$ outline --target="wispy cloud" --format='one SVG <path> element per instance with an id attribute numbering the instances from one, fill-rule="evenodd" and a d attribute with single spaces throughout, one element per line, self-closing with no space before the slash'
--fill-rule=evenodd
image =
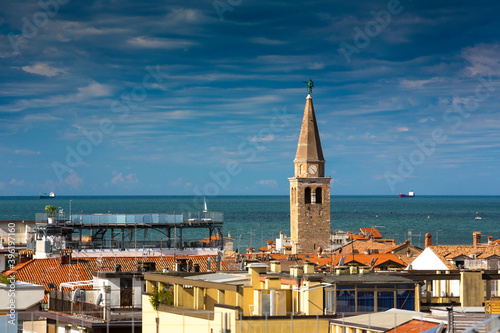
<path id="1" fill-rule="evenodd" d="M 402 79 L 400 82 L 401 86 L 407 88 L 422 88 L 426 85 L 430 84 L 431 83 L 440 82 L 444 80 L 440 78 L 429 78 L 431 79 L 418 80 L 414 80 Z"/>
<path id="2" fill-rule="evenodd" d="M 25 66 L 21 67 L 22 70 L 29 73 L 45 76 L 49 77 L 53 77 L 57 75 L 62 73 L 66 73 L 64 70 L 49 66 L 48 64 L 42 63 L 36 63 L 36 64 L 29 66 Z"/>
<path id="3" fill-rule="evenodd" d="M 190 41 L 186 40 L 182 40 L 161 38 L 151 38 L 142 36 L 140 37 L 136 37 L 128 40 L 127 43 L 132 46 L 137 47 L 143 48 L 160 49 L 185 49 L 189 47 L 194 45 L 194 43 Z"/>
<path id="4" fill-rule="evenodd" d="M 79 98 L 83 99 L 93 97 L 99 97 L 108 96 L 112 94 L 112 90 L 111 90 L 110 86 L 102 84 L 96 82 L 92 82 L 87 86 L 78 88 L 78 93 L 75 95 Z"/>
<path id="5" fill-rule="evenodd" d="M 112 171 L 113 177 L 110 181 L 105 183 L 104 186 L 117 185 L 119 185 L 128 188 L 138 184 L 139 182 L 136 174 L 134 173 L 128 173 L 130 174 L 123 176 L 122 172 Z"/>
<path id="6" fill-rule="evenodd" d="M 268 180 L 263 179 L 263 180 L 258 181 L 257 184 L 262 185 L 273 187 L 276 187 L 278 185 L 276 181 L 277 180 L 272 179 L 268 179 Z"/>
<path id="7" fill-rule="evenodd" d="M 40 155 L 40 151 L 35 151 L 24 149 L 18 149 L 14 150 L 14 152 L 15 154 L 27 156 L 32 155 Z"/>
<path id="8" fill-rule="evenodd" d="M 48 121 L 49 122 L 56 121 L 60 121 L 64 119 L 61 117 L 57 117 L 53 115 L 46 113 L 39 113 L 37 114 L 29 114 L 24 117 L 24 121 L 29 122 L 44 122 Z"/>
<path id="9" fill-rule="evenodd" d="M 24 179 L 20 180 L 15 179 L 17 178 L 12 178 L 9 182 L 10 185 L 19 186 L 24 186 L 25 182 Z"/>
<path id="10" fill-rule="evenodd" d="M 249 40 L 252 42 L 252 43 L 265 45 L 282 45 L 287 44 L 287 42 L 280 40 L 275 40 L 264 37 L 254 37 Z"/>
<path id="11" fill-rule="evenodd" d="M 73 189 L 77 189 L 83 186 L 84 183 L 82 178 L 80 178 L 78 174 L 73 170 L 64 180 L 64 183 Z"/>
<path id="12" fill-rule="evenodd" d="M 472 47 L 468 47 L 463 49 L 461 53 L 462 57 L 466 59 L 470 64 L 470 66 L 466 67 L 466 73 L 472 76 L 483 75 L 500 75 L 500 43 L 492 43 L 488 44 L 484 43 L 480 43 Z"/>

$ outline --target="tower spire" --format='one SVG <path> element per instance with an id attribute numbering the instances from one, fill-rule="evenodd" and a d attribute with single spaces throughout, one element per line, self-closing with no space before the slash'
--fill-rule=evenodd
<path id="1" fill-rule="evenodd" d="M 295 176 L 290 178 L 290 217 L 292 246 L 297 253 L 315 253 L 330 247 L 330 235 L 331 231 L 330 220 L 330 177 L 325 177 L 325 164 L 312 98 L 309 93 L 306 102 L 297 151 L 294 162 L 295 170 Z"/>
<path id="2" fill-rule="evenodd" d="M 311 95 L 309 94 L 306 99 L 306 103 L 300 133 L 297 150 L 294 162 L 297 163 L 315 163 L 319 166 L 324 166 L 324 162 L 325 162 L 322 150 L 319 132 L 318 128 Z M 324 176 L 324 174 L 320 174 L 319 176 Z M 321 171 L 324 168 L 320 167 Z"/>

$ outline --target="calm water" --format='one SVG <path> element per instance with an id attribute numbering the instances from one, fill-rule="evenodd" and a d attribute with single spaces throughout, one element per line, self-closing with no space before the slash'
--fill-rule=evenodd
<path id="1" fill-rule="evenodd" d="M 395 238 L 398 243 L 404 242 L 411 235 L 412 244 L 423 247 L 425 232 L 432 232 L 433 242 L 441 244 L 472 244 L 472 232 L 481 231 L 484 243 L 490 234 L 495 240 L 500 238 L 500 196 L 452 196 L 418 196 L 414 198 L 402 198 L 390 196 L 333 196 L 332 201 L 332 229 L 350 230 L 359 233 L 359 228 L 377 226 L 380 232 L 387 238 Z M 66 212 L 70 212 L 70 199 L 72 213 L 160 213 L 178 211 L 203 211 L 203 199 L 183 196 L 87 196 L 85 197 L 58 197 L 54 199 L 38 199 L 38 197 L 0 197 L 0 219 L 5 220 L 34 219 L 37 212 L 44 212 L 45 205 L 51 204 L 62 208 Z M 224 233 L 231 232 L 231 236 L 236 238 L 235 247 L 244 248 L 249 246 L 262 247 L 266 240 L 278 237 L 280 231 L 290 235 L 289 218 L 289 196 L 221 196 L 207 198 L 209 211 L 219 211 L 224 213 Z M 477 211 L 482 220 L 474 220 Z M 199 234 L 200 238 L 206 237 L 206 234 Z"/>

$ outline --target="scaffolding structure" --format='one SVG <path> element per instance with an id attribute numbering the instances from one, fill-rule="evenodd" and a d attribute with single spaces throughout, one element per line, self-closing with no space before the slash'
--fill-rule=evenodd
<path id="1" fill-rule="evenodd" d="M 100 249 L 118 249 L 123 250 L 137 248 L 179 249 L 190 248 L 217 248 L 222 249 L 223 245 L 222 229 L 223 225 L 223 213 L 203 211 L 204 212 L 178 212 L 155 214 L 78 214 L 57 213 L 51 218 L 45 213 L 36 213 L 36 224 L 31 241 L 40 240 L 51 241 L 53 246 L 64 248 L 71 248 L 79 251 L 89 249 L 95 250 Z M 203 242 L 199 241 L 204 233 L 206 238 Z M 198 233 L 189 232 L 196 229 Z"/>

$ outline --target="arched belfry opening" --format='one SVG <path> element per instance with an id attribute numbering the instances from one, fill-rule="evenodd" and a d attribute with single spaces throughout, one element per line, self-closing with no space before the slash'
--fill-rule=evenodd
<path id="1" fill-rule="evenodd" d="M 315 194 L 316 199 L 316 203 L 322 203 L 322 189 L 321 187 L 317 187 L 315 190 L 316 196 Z"/>
<path id="2" fill-rule="evenodd" d="M 311 202 L 311 189 L 310 187 L 306 187 L 305 190 L 305 197 L 304 195 L 305 200 L 305 204 L 310 204 Z"/>

